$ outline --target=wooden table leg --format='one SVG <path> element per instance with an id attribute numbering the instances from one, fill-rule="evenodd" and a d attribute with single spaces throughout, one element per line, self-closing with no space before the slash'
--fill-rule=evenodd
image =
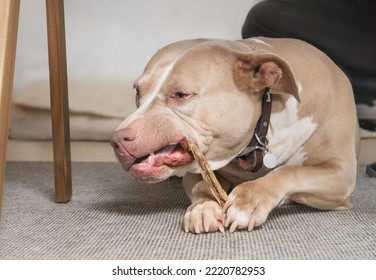
<path id="1" fill-rule="evenodd" d="M 70 200 L 72 193 L 71 163 L 69 120 L 68 85 L 67 80 L 66 52 L 65 39 L 64 5 L 63 0 L 46 0 L 47 21 L 48 41 L 50 81 L 51 110 L 53 141 L 54 166 L 55 174 L 55 198 L 56 202 L 65 203 Z"/>
<path id="2" fill-rule="evenodd" d="M 11 102 L 11 97 L 13 85 L 13 81 L 15 60 L 17 35 L 19 12 L 19 7 L 20 3 L 19 0 L 0 0 L 0 218 L 1 216 L 2 204 L 3 200 L 6 159 L 6 152 L 8 139 L 9 117 Z"/>

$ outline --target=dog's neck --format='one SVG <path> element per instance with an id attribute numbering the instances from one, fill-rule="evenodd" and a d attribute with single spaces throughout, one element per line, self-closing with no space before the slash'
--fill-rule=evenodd
<path id="1" fill-rule="evenodd" d="M 268 143 L 267 135 L 270 122 L 272 103 L 272 96 L 269 88 L 266 88 L 262 99 L 262 104 L 261 115 L 258 121 L 252 138 L 250 142 L 247 146 L 237 157 L 240 167 L 246 171 L 257 172 L 261 168 L 263 164 L 268 168 L 274 168 L 276 164 L 276 160 L 275 156 L 271 154 L 269 150 Z"/>

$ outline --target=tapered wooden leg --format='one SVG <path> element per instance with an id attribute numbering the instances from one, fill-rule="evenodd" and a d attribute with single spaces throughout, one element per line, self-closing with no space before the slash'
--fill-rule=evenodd
<path id="1" fill-rule="evenodd" d="M 15 59 L 18 24 L 19 12 L 19 7 L 20 3 L 19 0 L 0 0 L 0 218 L 1 216 L 2 204 L 3 200 L 6 159 L 6 152 L 8 139 L 9 117 L 11 101 L 11 97 L 13 86 L 13 82 Z"/>
<path id="2" fill-rule="evenodd" d="M 65 35 L 64 8 L 63 0 L 46 0 L 47 21 L 48 41 L 50 81 L 51 110 L 53 141 L 54 166 L 55 174 L 55 198 L 56 202 L 66 203 L 70 200 L 72 193 L 71 164 L 70 142 L 69 119 L 68 87 L 67 78 Z"/>

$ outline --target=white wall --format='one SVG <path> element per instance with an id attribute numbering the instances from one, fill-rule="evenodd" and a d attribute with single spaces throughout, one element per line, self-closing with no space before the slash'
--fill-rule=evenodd
<path id="1" fill-rule="evenodd" d="M 249 10 L 258 0 L 119 0 L 65 0 L 65 6 L 68 71 L 69 79 L 88 78 L 94 80 L 98 79 L 133 80 L 140 75 L 145 65 L 154 52 L 168 43 L 178 40 L 201 37 L 231 39 L 239 39 L 241 35 L 241 27 Z M 46 35 L 45 0 L 22 0 L 21 7 L 15 76 L 15 90 L 30 81 L 41 80 L 48 80 L 48 68 Z"/>

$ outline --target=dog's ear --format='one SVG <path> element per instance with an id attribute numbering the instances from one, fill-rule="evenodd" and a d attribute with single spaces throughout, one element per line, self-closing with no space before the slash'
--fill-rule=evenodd
<path id="1" fill-rule="evenodd" d="M 292 94 L 298 102 L 300 102 L 299 91 L 294 75 L 289 64 L 284 60 L 278 56 L 269 52 L 261 51 L 256 51 L 250 54 L 238 54 L 237 58 L 233 66 L 234 81 L 239 90 L 244 91 L 257 91 L 266 88 L 271 88 L 271 93 L 280 94 Z"/>

